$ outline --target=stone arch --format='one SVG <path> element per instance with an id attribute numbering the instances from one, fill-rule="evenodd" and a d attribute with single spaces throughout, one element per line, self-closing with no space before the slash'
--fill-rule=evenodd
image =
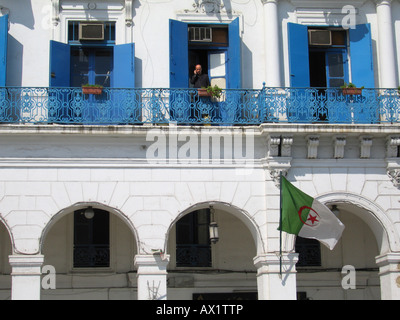
<path id="1" fill-rule="evenodd" d="M 4 218 L 0 215 L 0 224 L 2 224 L 6 230 L 9 237 L 9 239 L 11 243 L 12 253 L 15 253 L 15 246 L 13 234 L 10 228 Z"/>
<path id="2" fill-rule="evenodd" d="M 225 202 L 215 201 L 205 201 L 193 205 L 179 213 L 176 217 L 171 223 L 167 231 L 166 236 L 165 243 L 164 252 L 167 250 L 168 238 L 172 228 L 176 223 L 180 219 L 184 216 L 194 211 L 207 208 L 211 205 L 216 209 L 224 211 L 238 218 L 249 230 L 253 238 L 256 247 L 257 255 L 261 253 L 265 252 L 265 246 L 262 237 L 261 233 L 260 228 L 256 222 L 250 215 L 249 213 L 231 204 Z"/>
<path id="3" fill-rule="evenodd" d="M 326 205 L 349 205 L 354 208 L 353 213 L 368 225 L 375 236 L 378 246 L 381 255 L 390 252 L 396 252 L 400 251 L 400 239 L 393 224 L 384 211 L 380 206 L 368 199 L 358 194 L 347 193 L 343 192 L 332 192 L 316 197 L 317 200 Z M 295 236 L 291 235 L 287 235 L 284 244 L 285 251 L 294 251 Z"/>
<path id="4" fill-rule="evenodd" d="M 138 245 L 139 243 L 138 238 L 138 234 L 136 229 L 128 217 L 123 213 L 119 210 L 101 203 L 95 202 L 80 202 L 65 208 L 61 210 L 53 216 L 44 228 L 41 235 L 39 244 L 40 252 L 42 252 L 44 242 L 47 234 L 53 225 L 62 218 L 72 212 L 89 207 L 93 207 L 93 208 L 107 211 L 115 215 L 121 219 L 127 226 L 131 231 L 134 237 L 136 243 L 137 249 L 137 253 L 139 249 Z"/>

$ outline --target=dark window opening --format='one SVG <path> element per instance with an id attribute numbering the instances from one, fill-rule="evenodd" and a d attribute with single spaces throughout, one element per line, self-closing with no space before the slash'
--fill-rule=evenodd
<path id="1" fill-rule="evenodd" d="M 176 224 L 176 263 L 177 267 L 211 267 L 212 263 L 211 258 L 211 248 L 209 236 L 210 213 L 208 209 L 202 209 L 188 214 L 179 220 Z"/>
<path id="2" fill-rule="evenodd" d="M 320 244 L 317 240 L 304 238 L 298 236 L 297 238 L 296 236 L 295 252 L 299 254 L 299 259 L 295 267 L 314 267 L 321 266 L 321 257 Z"/>
<path id="3" fill-rule="evenodd" d="M 347 80 L 347 36 L 346 31 L 340 30 L 321 28 L 309 28 L 309 55 L 310 83 L 311 87 L 322 88 L 337 88 L 343 86 Z"/>
<path id="4" fill-rule="evenodd" d="M 109 212 L 97 209 L 94 209 L 94 217 L 89 217 L 85 215 L 85 210 L 82 210 L 74 212 L 74 248 L 73 263 L 75 268 L 104 267 L 110 267 L 110 247 L 109 216 Z"/>

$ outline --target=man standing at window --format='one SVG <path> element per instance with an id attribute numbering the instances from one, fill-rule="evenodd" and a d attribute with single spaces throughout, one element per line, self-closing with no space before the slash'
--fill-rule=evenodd
<path id="1" fill-rule="evenodd" d="M 209 78 L 207 74 L 203 74 L 202 71 L 202 67 L 199 63 L 195 68 L 194 73 L 190 81 L 194 88 L 207 88 L 210 84 Z"/>

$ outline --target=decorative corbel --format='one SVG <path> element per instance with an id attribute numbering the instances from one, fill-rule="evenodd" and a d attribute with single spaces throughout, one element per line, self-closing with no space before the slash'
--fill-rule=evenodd
<path id="1" fill-rule="evenodd" d="M 272 179 L 274 182 L 275 186 L 279 189 L 280 189 L 280 175 L 282 174 L 283 177 L 286 177 L 288 173 L 289 168 L 282 168 L 278 169 L 270 169 L 270 175 Z"/>
<path id="2" fill-rule="evenodd" d="M 391 158 L 398 157 L 399 155 L 400 137 L 400 136 L 389 136 L 387 140 L 387 158 Z"/>
<path id="3" fill-rule="evenodd" d="M 127 27 L 131 27 L 133 24 L 133 0 L 125 0 L 125 23 Z"/>
<path id="4" fill-rule="evenodd" d="M 284 157 L 291 157 L 291 147 L 293 143 L 293 137 L 291 136 L 283 136 L 281 140 L 281 156 Z"/>
<path id="5" fill-rule="evenodd" d="M 361 145 L 360 152 L 360 158 L 365 159 L 369 159 L 370 157 L 372 142 L 372 138 L 368 136 L 363 136 L 361 137 L 360 138 Z"/>
<path id="6" fill-rule="evenodd" d="M 270 136 L 268 140 L 269 154 L 269 156 L 274 157 L 291 157 L 291 147 L 293 143 L 293 137 L 291 136 Z"/>
<path id="7" fill-rule="evenodd" d="M 53 26 L 57 27 L 60 21 L 60 0 L 52 0 L 52 22 Z"/>
<path id="8" fill-rule="evenodd" d="M 271 157 L 275 157 L 279 156 L 280 152 L 281 137 L 279 136 L 270 136 L 268 139 L 269 156 Z"/>
<path id="9" fill-rule="evenodd" d="M 394 169 L 388 169 L 387 173 L 394 186 L 398 188 L 400 185 L 400 169 L 396 169 L 392 168 Z"/>
<path id="10" fill-rule="evenodd" d="M 333 138 L 334 142 L 334 158 L 337 159 L 343 159 L 344 157 L 344 148 L 346 144 L 346 137 L 342 136 L 337 136 Z"/>
<path id="11" fill-rule="evenodd" d="M 306 138 L 308 141 L 307 146 L 308 144 L 308 159 L 316 159 L 318 154 L 319 138 L 319 136 L 314 135 L 312 136 L 307 136 Z"/>

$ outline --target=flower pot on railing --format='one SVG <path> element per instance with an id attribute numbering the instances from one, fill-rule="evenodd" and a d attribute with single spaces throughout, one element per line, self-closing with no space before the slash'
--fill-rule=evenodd
<path id="1" fill-rule="evenodd" d="M 360 88 L 344 88 L 346 89 L 342 89 L 343 96 L 344 95 L 361 95 L 362 93 L 362 89 Z"/>
<path id="2" fill-rule="evenodd" d="M 101 95 L 103 90 L 103 87 L 101 86 L 94 86 L 89 85 L 85 86 L 82 86 L 82 93 L 84 94 L 88 94 Z"/>
<path id="3" fill-rule="evenodd" d="M 216 85 L 214 86 L 209 86 L 206 88 L 200 88 L 198 89 L 198 93 L 199 97 L 210 97 L 217 98 L 217 99 L 221 97 L 222 89 Z"/>
<path id="4" fill-rule="evenodd" d="M 206 88 L 199 88 L 198 91 L 198 96 L 201 97 L 210 97 L 213 95 L 209 92 L 208 92 Z"/>
<path id="5" fill-rule="evenodd" d="M 361 95 L 364 88 L 364 87 L 359 88 L 354 85 L 350 83 L 351 84 L 345 85 L 341 87 L 343 96 L 344 95 Z"/>

